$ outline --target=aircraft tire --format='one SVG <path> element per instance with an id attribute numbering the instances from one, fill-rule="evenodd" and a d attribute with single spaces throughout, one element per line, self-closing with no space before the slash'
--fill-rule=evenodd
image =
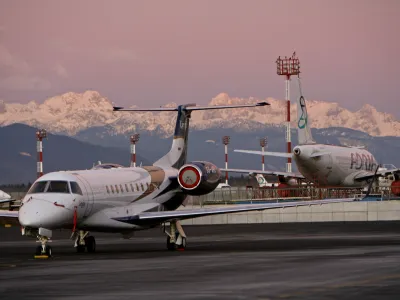
<path id="1" fill-rule="evenodd" d="M 92 253 L 94 253 L 96 250 L 96 245 L 95 238 L 92 236 L 90 236 L 85 239 L 85 244 L 87 251 L 87 252 Z"/>

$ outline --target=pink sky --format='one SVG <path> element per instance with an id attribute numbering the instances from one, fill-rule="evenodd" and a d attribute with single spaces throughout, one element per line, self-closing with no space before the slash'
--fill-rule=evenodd
<path id="1" fill-rule="evenodd" d="M 378 110 L 390 112 L 400 118 L 400 96 L 396 71 L 400 69 L 400 44 L 397 31 L 400 27 L 400 0 L 275 0 L 237 0 L 101 1 L 40 1 L 0 0 L 0 99 L 9 102 L 43 101 L 47 97 L 70 91 L 80 92 L 89 89 L 97 90 L 119 105 L 160 105 L 172 101 L 180 103 L 195 102 L 203 104 L 219 93 L 226 92 L 231 96 L 246 97 L 273 97 L 282 99 L 284 95 L 284 80 L 276 75 L 275 59 L 280 55 L 290 55 L 295 48 L 302 62 L 303 89 L 308 99 L 338 102 L 344 107 L 354 110 L 366 103 L 376 106 Z"/>

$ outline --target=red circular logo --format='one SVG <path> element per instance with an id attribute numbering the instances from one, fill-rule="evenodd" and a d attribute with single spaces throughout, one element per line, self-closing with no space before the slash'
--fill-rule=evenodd
<path id="1" fill-rule="evenodd" d="M 192 166 L 185 166 L 179 173 L 178 179 L 179 181 L 180 185 L 187 189 L 192 189 L 198 186 L 199 183 L 201 178 L 201 175 L 198 169 Z"/>

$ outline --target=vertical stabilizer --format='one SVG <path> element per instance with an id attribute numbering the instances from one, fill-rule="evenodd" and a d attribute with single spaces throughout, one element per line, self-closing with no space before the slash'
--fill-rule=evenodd
<path id="1" fill-rule="evenodd" d="M 301 94 L 297 101 L 297 123 L 298 137 L 298 141 L 299 145 L 306 144 L 314 144 L 315 142 L 312 137 L 307 111 L 305 99 Z"/>
<path id="2" fill-rule="evenodd" d="M 221 109 L 238 108 L 253 107 L 257 107 L 269 105 L 266 101 L 253 104 L 235 105 L 205 106 L 196 106 L 196 104 L 191 104 L 181 105 L 176 108 L 151 108 L 147 109 L 135 108 L 127 108 L 114 106 L 112 111 L 127 112 L 149 111 L 154 112 L 177 111 L 178 112 L 172 145 L 169 152 L 153 164 L 154 166 L 165 167 L 172 167 L 178 169 L 182 167 L 186 163 L 188 144 L 189 122 L 192 111 Z"/>
<path id="3" fill-rule="evenodd" d="M 181 105 L 177 107 L 178 111 L 175 129 L 173 139 L 172 145 L 170 151 L 164 156 L 158 160 L 153 164 L 154 166 L 165 167 L 171 167 L 179 169 L 181 167 L 186 163 L 188 142 L 189 122 L 191 114 L 191 110 L 186 110 L 186 106 L 196 105 L 194 104 L 189 104 L 187 105 Z"/>

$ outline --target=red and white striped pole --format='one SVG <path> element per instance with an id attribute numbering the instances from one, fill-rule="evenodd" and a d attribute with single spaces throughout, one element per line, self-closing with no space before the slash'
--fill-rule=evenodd
<path id="1" fill-rule="evenodd" d="M 285 88 L 285 99 L 287 103 L 287 130 L 286 134 L 287 148 L 287 153 L 291 154 L 291 139 L 290 120 L 291 122 L 290 113 L 290 75 L 286 75 Z M 286 169 L 286 172 L 292 172 L 292 168 L 291 157 L 288 157 Z"/>
<path id="2" fill-rule="evenodd" d="M 131 167 L 136 167 L 136 144 L 139 140 L 140 136 L 141 135 L 136 133 L 130 137 L 131 145 L 130 150 L 131 148 Z"/>
<path id="3" fill-rule="evenodd" d="M 265 169 L 264 151 L 267 144 L 267 138 L 261 138 L 260 141 L 260 145 L 262 149 L 262 171 L 266 170 Z"/>
<path id="4" fill-rule="evenodd" d="M 225 169 L 228 169 L 228 145 L 230 141 L 230 136 L 223 136 L 222 141 L 225 146 Z M 228 184 L 228 173 L 226 170 L 225 175 L 225 183 Z"/>
<path id="5" fill-rule="evenodd" d="M 285 81 L 285 97 L 287 109 L 286 129 L 287 153 L 291 154 L 291 138 L 290 123 L 291 119 L 290 114 L 290 79 L 291 75 L 300 75 L 300 64 L 299 60 L 296 56 L 295 51 L 292 56 L 288 58 L 289 57 L 282 58 L 279 56 L 276 62 L 277 64 L 277 74 L 281 76 L 285 76 L 286 80 Z M 288 157 L 286 168 L 287 173 L 292 171 L 292 161 L 291 157 Z"/>
<path id="6" fill-rule="evenodd" d="M 43 149 L 42 140 L 47 137 L 47 133 L 45 129 L 41 129 L 36 132 L 37 142 L 37 178 L 40 178 L 42 175 L 43 177 Z"/>

